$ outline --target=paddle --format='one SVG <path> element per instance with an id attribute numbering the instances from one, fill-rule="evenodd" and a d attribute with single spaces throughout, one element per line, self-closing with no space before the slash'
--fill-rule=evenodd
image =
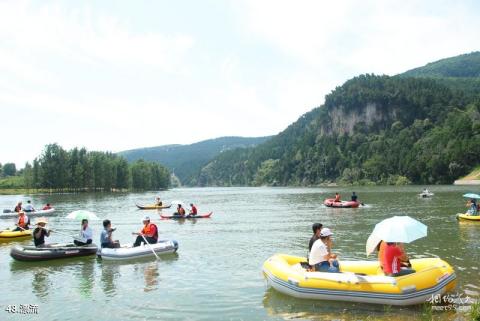
<path id="1" fill-rule="evenodd" d="M 63 233 L 57 230 L 50 229 L 50 231 L 52 231 L 56 233 L 57 234 L 69 237 L 80 242 L 84 243 L 83 240 L 75 236 L 65 233 Z M 38 226 L 39 227 L 46 230 L 47 231 L 49 230 L 44 227 Z"/>
<path id="2" fill-rule="evenodd" d="M 147 240 L 143 234 L 140 234 L 146 243 L 149 247 L 152 252 L 155 256 L 157 260 L 159 259 L 158 255 L 156 253 L 149 242 Z"/>

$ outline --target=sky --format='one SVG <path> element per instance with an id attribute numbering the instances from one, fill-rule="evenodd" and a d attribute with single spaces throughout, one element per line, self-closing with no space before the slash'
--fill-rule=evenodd
<path id="1" fill-rule="evenodd" d="M 347 0 L 343 1 L 272 0 L 132 1 L 113 0 L 93 1 L 43 1 L 1 0 L 0 5 L 0 116 L 1 122 L 0 163 L 13 162 L 19 167 L 39 156 L 46 144 L 57 143 L 65 148 L 84 147 L 90 150 L 116 151 L 169 144 L 185 144 L 222 136 L 264 136 L 279 133 L 306 112 L 322 104 L 325 95 L 350 78 L 363 73 L 396 74 L 442 58 L 480 50 L 480 1 Z"/>

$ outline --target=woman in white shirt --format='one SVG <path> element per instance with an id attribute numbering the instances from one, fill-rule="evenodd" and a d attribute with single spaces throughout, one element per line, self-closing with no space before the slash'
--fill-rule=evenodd
<path id="1" fill-rule="evenodd" d="M 326 228 L 322 228 L 319 239 L 315 241 L 310 252 L 309 257 L 309 265 L 313 267 L 315 271 L 326 272 L 339 273 L 339 264 L 337 260 L 335 254 L 330 253 L 332 245 L 332 241 L 331 237 L 333 234 L 330 229 Z"/>
<path id="2" fill-rule="evenodd" d="M 93 232 L 91 228 L 88 225 L 88 221 L 87 219 L 83 219 L 81 223 L 81 225 L 80 236 L 78 240 L 74 240 L 74 242 L 77 246 L 81 246 L 89 244 L 93 243 L 92 242 Z"/>

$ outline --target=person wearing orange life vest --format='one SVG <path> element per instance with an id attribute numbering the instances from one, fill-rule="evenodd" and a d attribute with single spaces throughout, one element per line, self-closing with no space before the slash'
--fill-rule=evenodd
<path id="1" fill-rule="evenodd" d="M 198 214 L 198 211 L 196 207 L 193 203 L 190 203 L 190 206 L 191 208 L 189 212 L 189 216 L 194 216 Z"/>
<path id="2" fill-rule="evenodd" d="M 148 243 L 157 243 L 158 239 L 158 230 L 156 225 L 150 222 L 150 218 L 147 216 L 145 216 L 142 221 L 144 225 L 144 226 L 140 232 L 135 232 L 131 234 L 136 235 L 137 235 L 137 237 L 133 245 L 135 247 L 139 246 L 143 243 L 145 243 L 144 237 L 146 239 Z"/>
<path id="3" fill-rule="evenodd" d="M 17 214 L 19 214 L 18 221 L 17 219 L 16 228 L 12 231 L 17 231 L 28 230 L 29 228 L 30 221 L 27 215 L 22 211 L 21 211 Z"/>

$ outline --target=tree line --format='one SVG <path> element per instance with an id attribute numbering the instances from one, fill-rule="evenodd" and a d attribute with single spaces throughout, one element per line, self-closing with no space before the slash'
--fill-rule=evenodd
<path id="1" fill-rule="evenodd" d="M 19 173 L 23 178 L 23 187 L 29 189 L 47 189 L 57 191 L 110 191 L 131 189 L 138 190 L 155 190 L 168 188 L 170 181 L 170 174 L 168 169 L 157 163 L 140 160 L 130 164 L 125 158 L 109 152 L 88 151 L 84 148 L 74 148 L 67 151 L 57 144 L 50 144 L 45 146 L 42 154 L 31 163 L 27 163 Z"/>
<path id="2" fill-rule="evenodd" d="M 198 177 L 199 184 L 220 186 L 241 185 L 314 185 L 330 182 L 338 182 L 350 184 L 368 184 L 449 183 L 478 166 L 480 157 L 480 95 L 478 89 L 479 79 L 435 79 L 379 76 L 366 74 L 353 78 L 327 95 L 324 105 L 307 113 L 281 133 L 270 140 L 254 148 L 224 152 L 202 169 Z"/>

